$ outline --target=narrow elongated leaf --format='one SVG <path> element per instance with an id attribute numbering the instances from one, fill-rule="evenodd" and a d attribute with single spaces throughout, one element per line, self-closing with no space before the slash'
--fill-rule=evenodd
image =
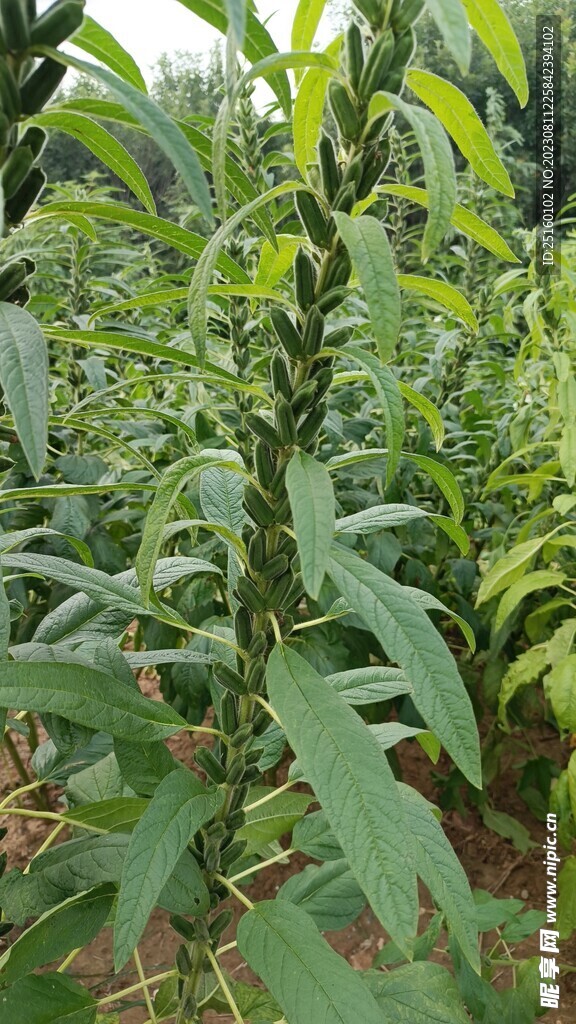
<path id="1" fill-rule="evenodd" d="M 56 973 L 47 973 L 40 975 L 31 974 L 3 991 L 0 997 L 3 1012 L 11 1024 L 53 1024 L 56 1020 L 62 1024 L 95 1024 L 99 1004 L 86 990 L 64 974 Z"/>
<path id="2" fill-rule="evenodd" d="M 85 594 L 102 607 L 114 607 L 135 614 L 140 604 L 137 593 L 131 586 L 101 571 L 59 557 L 24 552 L 4 553 L 3 560 L 6 566 L 23 569 L 30 572 L 37 572 Z"/>
<path id="3" fill-rule="evenodd" d="M 369 971 L 364 974 L 364 979 L 374 996 L 383 1014 L 383 1024 L 454 1024 L 467 1024 L 469 1017 L 463 1005 L 456 982 L 450 973 L 442 966 L 427 961 L 403 966 L 387 972 Z"/>
<path id="4" fill-rule="evenodd" d="M 400 794 L 406 802 L 407 816 L 415 843 L 415 856 L 417 872 L 428 888 L 436 904 L 444 913 L 449 929 L 457 939 L 464 954 L 475 970 L 480 973 L 480 962 L 476 908 L 465 872 L 433 811 L 432 805 L 412 787 L 399 783 Z"/>
<path id="5" fill-rule="evenodd" d="M 373 910 L 401 948 L 410 951 L 417 915 L 417 894 L 414 874 L 409 857 L 409 838 L 399 796 L 387 761 L 377 742 L 357 715 L 313 668 L 292 650 L 277 646 L 270 657 L 268 668 L 268 693 L 306 778 L 310 781 L 355 876 L 369 900 Z"/>
<path id="6" fill-rule="evenodd" d="M 450 221 L 453 227 L 499 258 L 514 263 L 521 262 L 512 251 L 506 242 L 496 230 L 471 211 L 457 203 Z M 392 184 L 378 187 L 378 192 L 400 196 L 429 209 L 429 195 L 427 190 L 413 186 Z"/>
<path id="7" fill-rule="evenodd" d="M 301 80 L 294 105 L 293 120 L 294 154 L 296 163 L 304 180 L 308 181 L 309 165 L 315 164 L 317 157 L 316 148 L 322 124 L 325 100 L 328 86 L 331 76 L 329 72 L 321 68 L 310 68 Z M 338 57 L 341 45 L 340 36 L 330 44 L 325 51 L 327 56 Z"/>
<path id="8" fill-rule="evenodd" d="M 114 957 L 117 972 L 123 967 L 137 944 L 160 894 L 181 856 L 197 829 L 215 813 L 223 799 L 222 790 L 210 793 L 189 770 L 177 769 L 160 782 L 154 796 L 133 832 L 123 869 L 115 923 Z"/>
<path id="9" fill-rule="evenodd" d="M 36 321 L 25 309 L 10 303 L 0 302 L 0 384 L 4 392 L 5 400 L 13 416 L 16 430 L 30 468 L 36 479 L 40 477 L 45 461 L 48 431 L 49 397 L 47 350 L 43 335 Z"/>
<path id="10" fill-rule="evenodd" d="M 113 607 L 103 611 L 101 605 L 82 594 L 76 594 L 48 613 L 37 628 L 34 638 L 36 642 L 50 644 L 64 643 L 69 644 L 115 637 L 119 639 L 134 616 L 133 611 L 120 611 Z M 201 560 L 178 557 L 161 559 L 157 562 L 153 581 L 155 590 L 159 593 L 180 579 L 200 573 L 211 572 L 210 564 Z M 134 568 L 110 578 L 130 586 L 138 592 L 138 580 Z"/>
<path id="11" fill-rule="evenodd" d="M 339 694 L 346 702 L 352 705 L 370 704 L 381 701 L 387 700 L 402 693 L 411 693 L 412 687 L 402 671 L 396 668 L 377 666 L 348 670 L 328 676 L 326 680 Z"/>
<path id="12" fill-rule="evenodd" d="M 173 464 L 163 477 L 157 489 L 153 503 L 146 520 L 141 545 L 135 562 L 143 600 L 147 607 L 150 601 L 150 595 L 153 584 L 154 572 L 163 540 L 163 532 L 168 520 L 172 508 L 185 484 L 204 469 L 216 468 L 249 477 L 244 468 L 232 460 L 224 461 L 219 458 L 199 455 L 185 458 Z"/>
<path id="13" fill-rule="evenodd" d="M 426 0 L 426 5 L 441 33 L 448 49 L 456 61 L 462 73 L 466 74 L 469 68 L 471 52 L 471 42 L 467 16 L 461 0 Z"/>
<path id="14" fill-rule="evenodd" d="M 437 598 L 426 591 L 410 587 L 404 587 L 406 593 L 421 607 L 427 610 L 435 610 L 439 611 L 453 619 L 459 626 L 472 652 L 476 651 L 476 640 L 474 632 L 471 626 L 464 618 L 453 611 L 445 605 Z"/>
<path id="15" fill-rule="evenodd" d="M 89 547 L 83 542 L 74 537 L 46 527 L 32 527 L 27 529 L 16 531 L 0 536 L 0 552 L 8 551 L 30 540 L 46 536 L 62 538 L 70 543 L 75 549 L 82 559 L 85 565 L 93 566 L 93 558 Z"/>
<path id="16" fill-rule="evenodd" d="M 386 431 L 386 440 L 390 454 L 387 464 L 387 484 L 391 483 L 400 458 L 405 432 L 405 424 L 402 400 L 399 385 L 394 375 L 388 367 L 382 366 L 379 360 L 370 353 L 356 347 L 348 345 L 341 351 L 344 355 L 360 365 L 367 373 L 381 402 Z"/>
<path id="17" fill-rule="evenodd" d="M 320 930 L 338 930 L 345 927 L 356 919 L 366 904 L 366 898 L 345 860 L 326 862 L 321 868 L 310 864 L 301 872 L 289 878 L 279 889 L 277 899 L 286 899 L 304 909 L 312 918 Z"/>
<path id="18" fill-rule="evenodd" d="M 246 16 L 246 29 L 243 41 L 242 50 L 249 61 L 253 64 L 270 54 L 277 53 L 276 47 L 268 31 L 260 22 L 252 10 L 248 8 Z M 178 0 L 181 4 L 225 35 L 228 29 L 228 18 L 226 8 L 226 0 Z M 285 72 L 280 71 L 270 77 L 270 84 L 275 93 L 286 116 L 290 116 L 291 104 L 291 92 L 289 82 Z"/>
<path id="19" fill-rule="evenodd" d="M 438 76 L 429 72 L 411 68 L 407 74 L 407 83 L 412 90 L 434 113 L 449 133 L 465 158 L 479 177 L 497 190 L 510 197 L 514 197 L 514 191 L 508 173 L 497 154 L 485 128 L 469 100 L 457 87 Z"/>
<path id="20" fill-rule="evenodd" d="M 333 215 L 340 234 L 354 263 L 361 283 L 369 310 L 380 359 L 384 363 L 390 359 L 397 343 L 401 321 L 401 300 L 387 234 L 381 223 L 374 218 L 366 216 L 354 220 L 344 213 L 338 212 Z"/>
<path id="21" fill-rule="evenodd" d="M 105 86 L 135 119 L 145 127 L 179 173 L 194 202 L 209 222 L 213 222 L 212 203 L 209 187 L 196 153 L 176 123 L 156 104 L 137 88 L 106 69 L 48 47 L 41 47 L 42 51 L 52 58 L 87 75 Z"/>
<path id="22" fill-rule="evenodd" d="M 206 239 L 188 230 L 161 218 L 126 207 L 119 203 L 114 204 L 80 200 L 60 202 L 47 203 L 29 217 L 30 221 L 49 219 L 53 217 L 66 217 L 71 213 L 78 213 L 90 218 L 101 219 L 115 223 L 122 223 L 137 231 L 155 238 L 167 245 L 193 258 L 198 259 L 206 247 Z M 250 283 L 247 274 L 225 254 L 221 254 L 216 266 L 232 280 L 241 283 Z"/>
<path id="23" fill-rule="evenodd" d="M 58 110 L 70 110 L 102 120 L 108 120 L 133 127 L 143 134 L 151 134 L 119 104 L 98 98 L 76 98 L 64 101 L 58 106 Z M 258 193 L 253 183 L 232 157 L 226 153 L 225 158 L 225 174 L 226 186 L 241 206 L 255 199 Z M 212 140 L 195 126 L 181 120 L 175 119 L 178 126 L 196 152 L 204 171 L 211 173 L 214 165 Z M 272 245 L 274 241 L 274 230 L 270 219 L 266 211 L 256 211 L 253 218 Z"/>
<path id="24" fill-rule="evenodd" d="M 241 477 L 224 469 L 213 468 L 205 470 L 202 474 L 200 488 L 200 500 L 204 514 L 208 520 L 226 527 L 238 536 L 241 532 L 247 517 L 242 505 L 244 483 Z M 244 463 L 241 456 L 233 450 L 206 449 L 202 451 L 200 455 L 225 461 L 234 461 L 244 469 Z"/>
<path id="25" fill-rule="evenodd" d="M 561 729 L 565 729 L 572 733 L 576 732 L 576 689 L 574 682 L 576 675 L 576 654 L 571 654 L 561 660 L 545 678 L 545 692 L 551 702 L 554 713 Z"/>
<path id="26" fill-rule="evenodd" d="M 132 688 L 102 672 L 77 664 L 31 661 L 27 662 L 9 662 L 3 665 L 0 683 L 0 707 L 58 714 L 70 721 L 123 738 L 140 742 L 149 742 L 164 739 L 185 727 L 185 721 L 168 706 L 146 698 Z"/>
<path id="27" fill-rule="evenodd" d="M 444 495 L 449 505 L 457 524 L 462 521 L 465 509 L 463 496 L 459 485 L 452 471 L 445 465 L 427 456 L 409 453 L 405 457 L 417 464 L 420 469 L 428 474 L 436 484 Z"/>
<path id="28" fill-rule="evenodd" d="M 481 786 L 479 743 L 473 709 L 451 653 L 426 614 L 400 584 L 360 558 L 355 552 L 334 545 L 329 572 L 337 588 L 378 639 L 391 659 L 400 665 L 413 687 L 412 700 L 429 727 L 473 785 Z"/>
<path id="29" fill-rule="evenodd" d="M 16 940 L 0 959 L 0 983 L 11 984 L 19 980 L 36 968 L 50 963 L 75 949 L 88 944 L 100 931 L 107 919 L 117 892 L 113 885 L 103 885 L 98 888 L 65 901 L 42 916 Z"/>
<path id="30" fill-rule="evenodd" d="M 150 214 L 154 215 L 156 211 L 154 200 L 147 180 L 137 163 L 123 145 L 102 126 L 90 118 L 82 114 L 70 112 L 53 112 L 48 110 L 34 118 L 34 123 L 44 127 L 56 129 L 69 135 L 81 142 L 120 178 L 133 192 Z"/>
<path id="31" fill-rule="evenodd" d="M 292 29 L 291 46 L 294 51 L 311 50 L 318 26 L 326 4 L 326 0 L 299 0 L 294 19 Z"/>
<path id="32" fill-rule="evenodd" d="M 560 442 L 559 451 L 559 455 L 560 461 L 564 475 L 569 486 L 573 487 L 576 481 L 576 422 L 569 422 L 564 425 Z"/>
<path id="33" fill-rule="evenodd" d="M 494 596 L 498 594 L 523 577 L 532 560 L 544 545 L 551 534 L 540 537 L 536 537 L 515 546 L 494 564 L 482 581 L 478 592 L 477 605 L 484 603 Z"/>
<path id="34" fill-rule="evenodd" d="M 23 925 L 28 918 L 37 917 L 52 909 L 64 900 L 89 890 L 97 885 L 119 881 L 128 841 L 127 835 L 117 834 L 75 839 L 33 858 L 28 875 L 14 870 L 5 875 L 0 883 L 3 910 L 16 924 Z"/>
<path id="35" fill-rule="evenodd" d="M 416 291 L 428 296 L 446 308 L 450 310 L 465 323 L 475 333 L 478 329 L 478 323 L 475 315 L 466 298 L 455 288 L 443 281 L 426 278 L 416 275 L 398 275 L 398 281 L 400 288 Z"/>
<path id="36" fill-rule="evenodd" d="M 513 583 L 501 599 L 494 621 L 494 629 L 499 630 L 506 620 L 528 594 L 552 587 L 558 587 L 564 583 L 566 576 L 562 573 L 550 570 L 537 570 L 530 573 Z"/>
<path id="37" fill-rule="evenodd" d="M 449 140 L 439 120 L 427 111 L 407 103 L 392 93 L 377 93 L 372 97 L 369 107 L 369 117 L 377 117 L 389 109 L 396 109 L 404 116 L 414 131 L 423 159 L 426 185 L 430 198 L 429 214 L 422 242 L 422 255 L 424 262 L 435 251 L 445 234 L 453 214 L 456 198 L 456 179 L 453 155 Z"/>
<path id="38" fill-rule="evenodd" d="M 81 27 L 71 38 L 71 42 L 103 63 L 121 78 L 141 91 L 147 93 L 146 84 L 140 70 L 131 55 L 120 45 L 115 37 L 92 18 L 85 14 Z"/>
<path id="39" fill-rule="evenodd" d="M 136 652 L 128 651 L 123 654 L 130 668 L 141 668 L 166 664 L 184 663 L 209 664 L 215 660 L 212 656 L 194 650 L 183 648 L 177 648 L 157 651 L 144 651 Z"/>
<path id="40" fill-rule="evenodd" d="M 382 1016 L 379 1007 L 358 973 L 323 940 L 315 924 L 306 912 L 285 900 L 260 902 L 240 920 L 237 933 L 239 951 L 276 999 L 290 1024 L 310 1024 L 311 1008 L 321 1024 L 348 1024 L 352 1021 L 361 1021 L 365 1024 L 382 1024 Z"/>
<path id="41" fill-rule="evenodd" d="M 272 54 L 253 65 L 242 77 L 241 82 L 242 86 L 261 77 L 267 78 L 277 70 L 302 69 L 311 67 L 320 68 L 333 73 L 338 70 L 338 62 L 327 54 L 310 51 L 298 52 L 289 51 L 284 53 Z"/>
<path id="42" fill-rule="evenodd" d="M 187 299 L 189 289 L 186 287 L 163 290 L 157 290 L 128 299 L 123 300 L 98 308 L 89 319 L 91 323 L 112 313 L 135 309 L 147 308 L 156 306 L 161 307 L 168 302 L 181 302 Z M 213 285 L 208 288 L 208 295 L 231 297 L 261 298 L 292 307 L 291 301 L 285 296 L 271 288 L 257 285 Z"/>
<path id="43" fill-rule="evenodd" d="M 525 62 L 520 45 L 507 15 L 498 0 L 461 0 L 467 12 L 470 23 L 494 59 L 500 72 L 514 91 L 522 108 L 526 106 L 529 93 Z"/>
<path id="44" fill-rule="evenodd" d="M 7 661 L 11 632 L 11 614 L 10 605 L 2 577 L 2 566 L 0 562 L 0 661 Z M 4 722 L 0 716 L 0 739 L 3 734 Z"/>
<path id="45" fill-rule="evenodd" d="M 458 547 L 462 555 L 466 556 L 470 548 L 470 538 L 463 528 L 447 516 L 435 515 L 429 516 L 435 524 L 439 526 Z"/>
<path id="46" fill-rule="evenodd" d="M 368 534 L 389 528 L 406 525 L 406 523 L 419 519 L 428 517 L 428 513 L 414 506 L 401 504 L 391 504 L 373 506 L 360 512 L 342 518 L 336 521 L 335 527 L 336 533 L 353 533 Z"/>
<path id="47" fill-rule="evenodd" d="M 430 427 L 434 440 L 436 450 L 439 451 L 442 446 L 445 435 L 445 430 L 442 416 L 438 409 L 422 394 L 403 382 L 398 380 L 398 386 L 401 396 L 407 400 L 423 417 Z"/>
<path id="48" fill-rule="evenodd" d="M 132 797 L 117 797 L 77 807 L 63 814 L 61 818 L 71 824 L 99 834 L 132 832 L 148 805 L 148 801 L 142 798 Z"/>
<path id="49" fill-rule="evenodd" d="M 326 467 L 304 452 L 296 451 L 290 461 L 286 475 L 286 485 L 292 511 L 304 585 L 311 598 L 317 599 L 326 573 L 335 524 L 335 500 L 333 486 Z"/>
<path id="50" fill-rule="evenodd" d="M 463 495 L 456 479 L 449 468 L 431 457 L 403 452 L 401 457 L 413 462 L 434 481 L 448 501 L 457 524 L 461 522 L 465 511 Z M 388 458 L 388 449 L 364 449 L 360 451 L 347 452 L 330 458 L 327 463 L 328 469 L 336 471 L 358 463 L 376 461 Z M 434 516 L 435 521 L 448 532 L 447 522 L 442 523 L 443 516 Z M 461 540 L 467 540 L 465 536 Z"/>
<path id="51" fill-rule="evenodd" d="M 198 362 L 193 355 L 166 345 L 127 335 L 90 331 L 72 331 L 56 328 L 52 328 L 46 331 L 47 337 L 64 342 L 98 348 L 107 348 L 132 352 L 191 367 L 198 367 Z M 233 374 L 206 361 L 205 372 L 202 376 L 204 381 L 257 396 L 265 401 L 269 400 L 266 395 L 259 387 L 247 384 Z M 60 493 L 98 493 L 98 491 L 124 488 L 126 484 L 113 484 L 94 487 L 75 488 L 68 487 L 64 491 L 64 485 L 56 485 L 55 497 Z M 151 484 L 140 484 L 141 489 L 155 489 Z"/>

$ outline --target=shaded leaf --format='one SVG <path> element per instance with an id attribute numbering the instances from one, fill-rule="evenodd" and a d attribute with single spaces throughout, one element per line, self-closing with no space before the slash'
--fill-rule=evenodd
<path id="1" fill-rule="evenodd" d="M 309 865 L 298 874 L 292 876 L 279 888 L 277 899 L 286 899 L 304 909 L 312 918 L 321 931 L 341 929 L 356 920 L 366 904 L 366 898 L 345 860 L 328 862 L 320 867 Z"/>
<path id="2" fill-rule="evenodd" d="M 0 959 L 0 982 L 11 985 L 38 967 L 48 964 L 78 948 L 86 945 L 94 939 L 106 922 L 116 894 L 115 886 L 101 885 L 96 889 L 64 901 L 55 908 L 45 913 L 15 941 Z"/>
<path id="3" fill-rule="evenodd" d="M 0 1001 L 4 1013 L 9 1014 L 10 1024 L 54 1024 L 55 1020 L 63 1024 L 95 1024 L 98 1005 L 88 991 L 64 974 L 54 973 L 47 973 L 40 975 L 32 974 L 15 983 L 0 994 Z"/>
<path id="4" fill-rule="evenodd" d="M 0 384 L 4 392 L 5 400 L 12 414 L 17 433 L 31 470 L 37 480 L 41 475 L 45 461 L 48 433 L 49 395 L 47 350 L 43 335 L 36 321 L 25 309 L 7 302 L 0 302 Z"/>
<path id="5" fill-rule="evenodd" d="M 385 1024 L 392 1021 L 397 1024 L 468 1024 L 469 1019 L 464 1007 L 455 981 L 445 968 L 433 963 L 420 962 L 397 968 L 389 972 L 372 971 L 364 973 L 364 978 L 385 1017 Z"/>

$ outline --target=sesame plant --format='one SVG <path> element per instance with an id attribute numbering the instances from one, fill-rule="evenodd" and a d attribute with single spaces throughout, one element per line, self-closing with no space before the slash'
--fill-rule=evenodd
<path id="1" fill-rule="evenodd" d="M 453 142 L 478 178 L 512 198 L 511 180 L 475 110 L 451 81 L 413 67 L 418 18 L 428 9 L 459 68 L 469 65 L 471 25 L 524 104 L 525 70 L 518 44 L 496 0 L 355 0 L 349 27 L 321 53 L 312 48 L 324 2 L 299 2 L 290 51 L 279 53 L 254 11 L 244 0 L 180 0 L 227 36 L 226 90 L 216 119 L 174 120 L 151 101 L 133 58 L 73 0 L 60 0 L 37 19 L 34 3 L 1 0 L 0 94 L 7 126 L 2 151 L 6 230 L 25 250 L 27 231 L 65 224 L 92 240 L 103 222 L 154 240 L 173 253 L 174 266 L 133 294 L 37 324 L 28 309 L 24 280 L 34 269 L 26 256 L 0 270 L 21 275 L 0 306 L 0 378 L 6 403 L 2 426 L 32 475 L 24 482 L 8 467 L 0 499 L 8 511 L 38 503 L 41 521 L 2 533 L 1 678 L 2 731 L 9 738 L 37 716 L 49 738 L 33 752 L 34 777 L 0 806 L 5 817 L 41 817 L 54 826 L 25 872 L 8 871 L 0 884 L 1 926 L 10 944 L 0 959 L 0 1007 L 10 1022 L 104 1021 L 112 998 L 99 999 L 69 975 L 75 958 L 104 928 L 113 928 L 114 975 L 133 961 L 139 982 L 115 991 L 116 1020 L 137 1001 L 150 1023 L 199 1024 L 211 1010 L 244 1021 L 381 1024 L 409 1013 L 413 1021 L 534 1020 L 532 965 L 519 965 L 515 990 L 501 993 L 489 984 L 495 965 L 509 962 L 508 953 L 480 958 L 479 915 L 468 882 L 432 804 L 393 773 L 393 747 L 414 736 L 434 761 L 442 748 L 473 787 L 482 787 L 480 748 L 472 702 L 438 624 L 452 613 L 428 590 L 396 581 L 386 554 L 388 529 L 424 522 L 456 550 L 467 551 L 462 491 L 442 456 L 443 420 L 430 400 L 402 379 L 403 291 L 424 295 L 475 329 L 470 304 L 454 287 L 425 270 L 452 225 L 486 251 L 502 255 L 503 241 L 489 224 L 458 206 Z M 130 187 L 135 202 L 62 194 L 28 212 L 44 180 L 38 163 L 46 130 L 78 137 Z M 154 137 L 186 187 L 198 232 L 158 215 L 145 177 L 114 131 L 116 124 Z M 49 523 L 54 506 L 97 497 L 105 506 L 111 541 L 122 539 L 124 568 L 96 567 L 89 534 Z M 321 935 L 350 923 L 367 904 L 390 936 L 388 951 L 372 971 L 357 972 Z M 420 227 L 421 273 L 402 273 L 388 238 L 392 195 L 429 210 Z M 166 909 L 181 943 L 171 969 L 146 977 L 138 947 L 155 907 Z M 260 160 L 249 93 L 259 77 L 271 85 L 283 121 L 267 130 L 267 141 L 288 134 L 289 146 Z M 46 341 L 53 370 L 88 349 L 93 375 L 53 422 Z M 396 121 L 413 130 L 423 167 L 423 188 L 385 180 Z M 263 868 L 288 861 L 296 850 L 319 862 L 291 875 L 274 900 L 251 899 L 250 884 Z M 108 94 L 45 104 L 68 65 L 99 82 Z M 22 589 L 39 578 L 52 585 L 33 629 L 26 629 Z M 48 781 L 62 787 L 61 810 L 29 809 L 19 799 L 42 791 Z M 167 426 L 155 445 L 124 429 L 127 414 Z M 143 695 L 134 672 L 153 666 L 161 676 L 164 702 Z M 427 888 L 438 911 L 425 935 L 419 935 L 418 878 Z M 392 500 L 405 467 L 424 489 L 422 502 Z M 259 983 L 238 982 L 226 970 L 226 952 L 235 947 Z M 194 767 L 176 758 L 165 740 L 190 733 Z M 429 959 L 442 929 L 455 974 Z M 56 49 L 74 31 L 74 42 L 99 64 Z M 86 434 L 93 448 L 67 450 L 75 433 Z M 391 713 L 400 706 L 411 708 L 412 725 Z M 281 761 L 282 783 L 271 787 L 269 774 Z"/>

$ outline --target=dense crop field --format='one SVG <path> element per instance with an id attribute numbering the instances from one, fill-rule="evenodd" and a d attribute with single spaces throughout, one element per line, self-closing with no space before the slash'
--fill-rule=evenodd
<path id="1" fill-rule="evenodd" d="M 210 56 L 162 58 L 151 84 L 110 31 L 85 13 L 83 0 L 0 0 L 0 157 L 3 231 L 0 258 L 0 850 L 0 1024 L 225 1024 L 525 1024 L 574 1020 L 576 901 L 576 237 L 573 226 L 575 32 L 565 0 L 371 0 L 294 2 L 292 38 L 280 49 L 248 0 L 173 0 L 226 37 Z M 563 36 L 565 125 L 559 123 L 551 262 L 533 209 L 539 189 L 537 14 L 551 15 L 539 38 L 546 55 Z M 153 33 L 156 6 L 141 5 Z"/>

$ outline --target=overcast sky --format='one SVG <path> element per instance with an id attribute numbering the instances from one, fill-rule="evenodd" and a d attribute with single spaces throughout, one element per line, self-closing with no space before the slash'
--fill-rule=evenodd
<path id="1" fill-rule="evenodd" d="M 86 12 L 110 31 L 137 61 L 146 79 L 150 81 L 150 68 L 163 52 L 169 53 L 181 50 L 207 54 L 213 44 L 221 35 L 175 0 L 86 0 Z M 280 50 L 289 50 L 292 21 L 298 0 L 256 0 L 260 20 L 270 19 L 267 26 Z M 39 0 L 39 11 L 50 5 L 48 0 Z M 318 37 L 326 42 L 330 38 L 324 30 Z"/>

